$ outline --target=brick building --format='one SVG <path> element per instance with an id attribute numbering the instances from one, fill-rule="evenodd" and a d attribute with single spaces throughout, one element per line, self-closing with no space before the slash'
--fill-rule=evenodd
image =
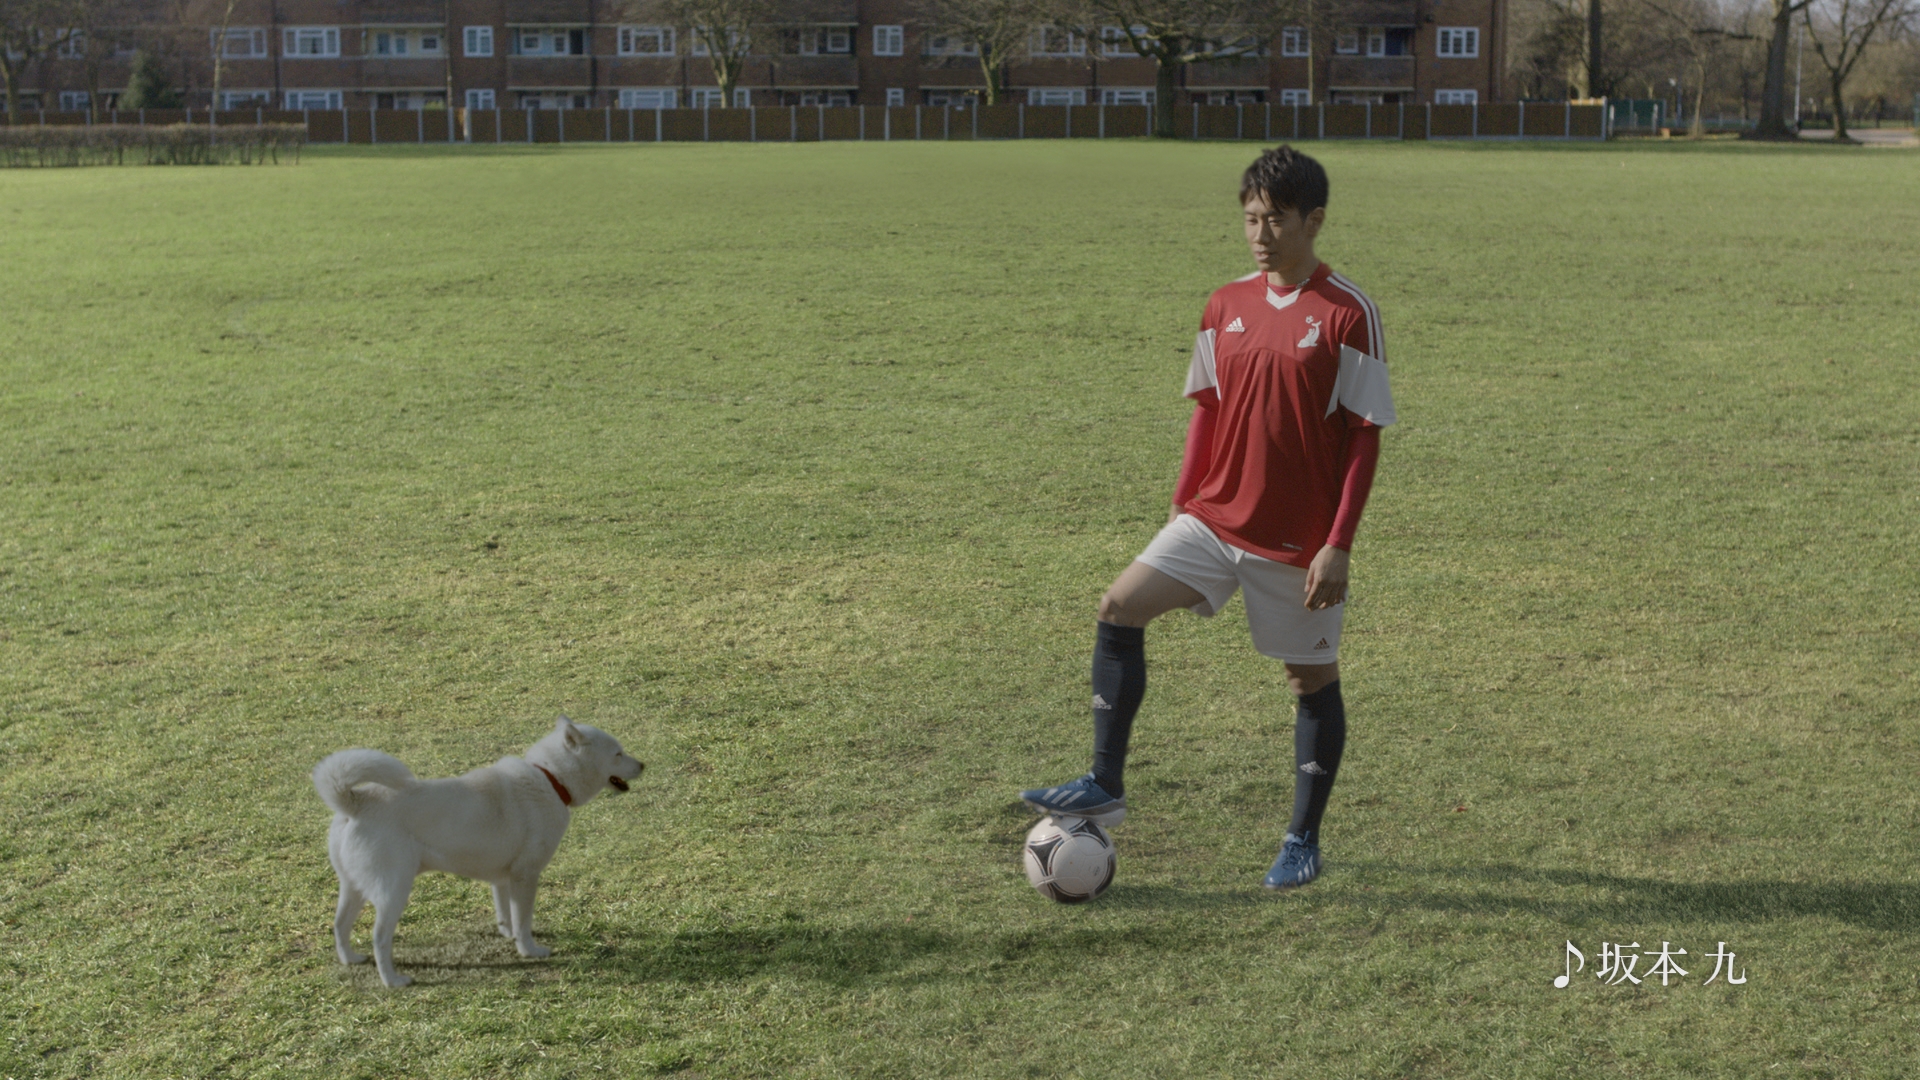
<path id="1" fill-rule="evenodd" d="M 220 108 L 475 108 L 698 107 L 722 104 L 707 56 L 685 29 L 638 22 L 618 0 L 239 0 L 223 46 Z M 1503 100 L 1506 0 L 1337 0 L 1335 24 L 1319 33 L 1291 27 L 1260 57 L 1186 68 L 1175 104 L 1240 102 L 1462 104 Z M 980 64 L 963 43 L 924 32 L 914 23 L 915 0 L 789 0 L 790 21 L 760 30 L 736 92 L 736 103 L 758 105 L 965 105 L 984 87 Z M 1047 104 L 1156 104 L 1154 62 L 1135 55 L 1117 26 L 1078 32 L 1042 27 L 1033 32 L 1028 56 L 1006 70 L 1010 100 Z M 105 107 L 127 83 L 127 48 L 90 72 L 70 47 L 37 63 L 22 83 L 23 107 L 84 110 L 95 78 Z M 157 3 L 152 21 L 122 36 L 157 51 L 191 106 L 210 104 L 215 29 L 164 23 Z"/>

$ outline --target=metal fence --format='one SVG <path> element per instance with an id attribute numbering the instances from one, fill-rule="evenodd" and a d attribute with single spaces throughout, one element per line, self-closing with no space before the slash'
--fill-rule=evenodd
<path id="1" fill-rule="evenodd" d="M 309 143 L 378 144 L 547 144 L 627 142 L 763 142 L 1142 138 L 1153 132 L 1155 107 L 1142 105 L 1013 105 L 954 108 L 927 106 L 793 106 L 685 109 L 453 110 L 153 110 L 102 112 L 98 122 L 161 124 L 187 123 L 228 124 L 306 123 Z M 1176 106 L 1172 117 L 1178 138 L 1216 140 L 1398 139 L 1604 139 L 1613 133 L 1605 104 L 1527 102 L 1474 105 L 1280 105 L 1271 103 Z M 89 124 L 87 113 L 23 113 L 23 123 Z"/>

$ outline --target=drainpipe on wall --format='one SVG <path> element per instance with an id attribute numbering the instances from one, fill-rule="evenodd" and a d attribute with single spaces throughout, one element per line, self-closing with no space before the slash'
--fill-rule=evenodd
<path id="1" fill-rule="evenodd" d="M 598 82 L 597 77 L 597 52 L 595 46 L 595 0 L 587 0 L 587 17 L 588 27 L 585 37 L 589 63 L 589 107 L 597 107 Z"/>
<path id="2" fill-rule="evenodd" d="M 454 53 L 452 33 L 453 25 L 451 17 L 451 0 L 443 0 L 443 51 L 445 59 L 445 104 L 450 130 L 453 122 L 455 104 L 455 82 L 453 60 Z"/>

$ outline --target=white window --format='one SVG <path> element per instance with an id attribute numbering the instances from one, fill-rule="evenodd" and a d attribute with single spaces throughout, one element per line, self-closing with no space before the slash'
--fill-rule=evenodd
<path id="1" fill-rule="evenodd" d="M 418 39 L 418 49 L 421 54 L 438 55 L 442 52 L 441 36 L 436 33 L 422 33 Z"/>
<path id="2" fill-rule="evenodd" d="M 65 36 L 61 38 L 56 49 L 56 55 L 63 59 L 79 59 L 84 57 L 86 50 L 86 41 L 84 31 L 76 30 L 61 31 Z"/>
<path id="3" fill-rule="evenodd" d="M 1336 32 L 1335 52 L 1339 54 L 1351 55 L 1360 53 L 1360 37 L 1359 28 L 1353 27 L 1346 27 Z"/>
<path id="4" fill-rule="evenodd" d="M 1366 56 L 1377 57 L 1386 55 L 1386 32 L 1384 27 L 1375 26 L 1366 28 Z"/>
<path id="5" fill-rule="evenodd" d="M 751 90 L 743 87 L 736 87 L 734 94 L 734 107 L 745 108 L 751 107 L 752 101 Z"/>
<path id="6" fill-rule="evenodd" d="M 1477 89 L 1462 89 L 1450 90 L 1442 89 L 1434 91 L 1434 103 L 1442 105 L 1477 105 Z"/>
<path id="7" fill-rule="evenodd" d="M 1109 105 L 1152 105 L 1155 101 L 1155 90 L 1151 88 L 1103 88 L 1102 93 L 1102 103 Z"/>
<path id="8" fill-rule="evenodd" d="M 1307 106 L 1312 104 L 1311 97 L 1311 91 L 1307 89 L 1281 89 L 1279 101 L 1284 106 Z"/>
<path id="9" fill-rule="evenodd" d="M 801 93 L 799 104 L 806 106 L 846 107 L 851 105 L 852 97 L 849 91 L 810 91 Z"/>
<path id="10" fill-rule="evenodd" d="M 620 55 L 639 56 L 674 56 L 676 43 L 675 30 L 671 27 L 649 26 L 620 26 L 618 33 L 618 51 Z"/>
<path id="11" fill-rule="evenodd" d="M 1112 57 L 1130 57 L 1138 55 L 1124 28 L 1117 26 L 1103 26 L 1100 31 L 1101 55 Z M 1146 27 L 1136 25 L 1133 30 L 1135 36 L 1147 40 Z"/>
<path id="12" fill-rule="evenodd" d="M 289 27 L 284 30 L 283 52 L 292 57 L 338 57 L 340 53 L 339 32 L 338 27 Z"/>
<path id="13" fill-rule="evenodd" d="M 411 52 L 409 36 L 403 32 L 380 31 L 372 34 L 372 54 L 378 56 L 406 56 Z"/>
<path id="14" fill-rule="evenodd" d="M 1309 57 L 1311 40 L 1309 28 L 1294 25 L 1283 28 L 1281 52 L 1282 57 Z"/>
<path id="15" fill-rule="evenodd" d="M 776 47 L 780 53 L 791 55 L 819 55 L 848 54 L 853 51 L 853 27 L 837 25 L 786 28 L 778 33 L 779 43 Z"/>
<path id="16" fill-rule="evenodd" d="M 669 109 L 677 107 L 677 90 L 670 88 L 626 88 L 620 90 L 618 98 L 619 107 L 626 109 Z"/>
<path id="17" fill-rule="evenodd" d="M 904 52 L 904 25 L 876 25 L 873 29 L 873 54 L 877 56 L 901 56 Z"/>
<path id="18" fill-rule="evenodd" d="M 85 91 L 61 91 L 59 98 L 61 111 L 72 112 L 83 111 L 88 108 L 89 94 Z"/>
<path id="19" fill-rule="evenodd" d="M 902 107 L 906 105 L 905 96 L 906 92 L 904 88 L 887 88 L 886 93 L 886 106 L 891 107 Z"/>
<path id="20" fill-rule="evenodd" d="M 963 109 L 972 107 L 975 101 L 974 93 L 963 90 L 950 90 L 926 90 L 926 103 L 929 107 Z"/>
<path id="21" fill-rule="evenodd" d="M 466 107 L 471 110 L 493 110 L 496 106 L 495 90 L 491 89 L 468 89 L 465 93 Z"/>
<path id="22" fill-rule="evenodd" d="M 509 55 L 532 56 L 558 56 L 583 54 L 585 50 L 584 31 L 544 27 L 522 27 L 514 29 L 510 37 Z"/>
<path id="23" fill-rule="evenodd" d="M 493 55 L 494 47 L 493 26 L 465 26 L 464 31 L 464 54 L 469 57 L 489 57 Z"/>
<path id="24" fill-rule="evenodd" d="M 1478 57 L 1479 35 L 1479 27 L 1440 27 L 1437 32 L 1438 48 L 1438 56 L 1450 58 L 1474 58 Z"/>
<path id="25" fill-rule="evenodd" d="M 1210 105 L 1233 105 L 1256 104 L 1261 103 L 1261 91 L 1214 90 L 1207 92 L 1207 98 L 1206 103 Z"/>
<path id="26" fill-rule="evenodd" d="M 285 94 L 285 108 L 293 111 L 312 110 L 336 110 L 341 108 L 341 90 L 287 90 Z"/>
<path id="27" fill-rule="evenodd" d="M 978 47 L 976 43 L 954 35 L 927 35 L 924 40 L 923 54 L 930 56 L 978 56 Z"/>
<path id="28" fill-rule="evenodd" d="M 544 109 L 563 110 L 588 107 L 589 95 L 549 91 L 533 91 L 520 93 L 519 106 L 524 110 L 536 110 Z"/>
<path id="29" fill-rule="evenodd" d="M 1029 50 L 1031 55 L 1041 57 L 1077 57 L 1085 54 L 1085 42 L 1083 37 L 1069 29 L 1051 26 L 1043 26 L 1035 29 L 1030 39 Z"/>
<path id="30" fill-rule="evenodd" d="M 724 106 L 724 92 L 719 88 L 694 88 L 691 93 L 691 104 L 693 108 L 715 108 Z"/>
<path id="31" fill-rule="evenodd" d="M 697 30 L 690 35 L 690 50 L 692 55 L 702 57 L 710 55 L 708 43 Z M 728 35 L 732 50 L 737 53 L 751 48 L 751 42 L 744 36 L 737 31 L 729 30 Z"/>
<path id="32" fill-rule="evenodd" d="M 230 110 L 271 106 L 272 94 L 270 90 L 234 90 L 222 92 L 222 103 L 221 108 Z"/>
<path id="33" fill-rule="evenodd" d="M 1056 106 L 1067 105 L 1084 105 L 1086 101 L 1086 92 L 1084 88 L 1029 88 L 1027 104 L 1032 105 Z"/>

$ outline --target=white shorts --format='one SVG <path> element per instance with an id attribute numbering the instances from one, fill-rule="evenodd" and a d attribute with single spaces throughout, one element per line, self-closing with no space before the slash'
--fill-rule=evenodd
<path id="1" fill-rule="evenodd" d="M 1305 608 L 1306 570 L 1259 556 L 1221 540 L 1211 529 L 1191 515 L 1181 514 L 1158 533 L 1137 560 L 1197 590 L 1206 599 L 1191 609 L 1203 617 L 1213 617 L 1238 590 L 1243 590 L 1249 627 L 1255 649 L 1265 656 L 1296 664 L 1325 664 L 1337 661 L 1344 607 L 1341 603 L 1314 612 Z"/>

